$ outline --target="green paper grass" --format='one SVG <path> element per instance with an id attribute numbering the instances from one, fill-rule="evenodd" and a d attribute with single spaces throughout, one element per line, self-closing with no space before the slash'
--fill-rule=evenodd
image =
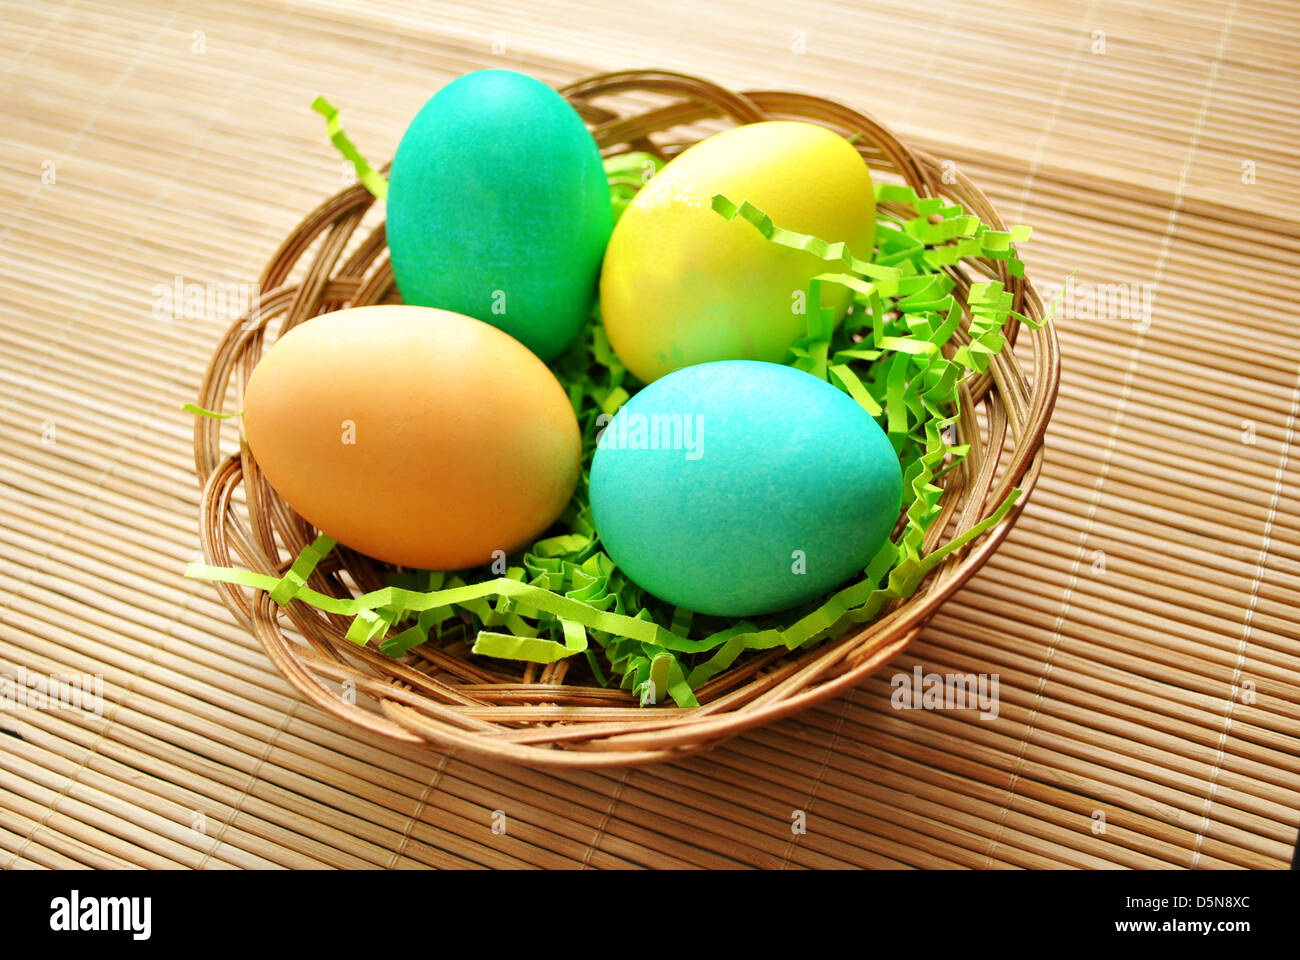
<path id="1" fill-rule="evenodd" d="M 713 209 L 721 216 L 745 221 L 774 243 L 807 251 L 828 262 L 828 270 L 811 281 L 807 303 L 821 305 L 820 285 L 834 282 L 853 290 L 853 308 L 837 327 L 831 310 L 810 308 L 807 335 L 793 347 L 787 362 L 842 389 L 881 422 L 902 464 L 904 525 L 854 580 L 816 601 L 790 611 L 746 620 L 699 616 L 657 600 L 627 579 L 601 549 L 588 509 L 587 482 L 597 433 L 637 387 L 611 350 L 596 309 L 582 337 L 552 365 L 576 412 L 584 443 L 584 469 L 573 499 L 554 529 L 500 569 L 483 568 L 454 572 L 391 572 L 386 588 L 352 599 L 327 596 L 305 586 L 312 571 L 336 544 L 324 534 L 301 552 L 284 578 L 194 564 L 186 575 L 267 590 L 280 605 L 295 599 L 353 620 L 347 638 L 398 658 L 420 646 L 474 636 L 474 654 L 544 664 L 582 655 L 600 684 L 618 683 L 647 706 L 670 699 L 682 707 L 699 705 L 694 691 L 749 651 L 808 647 L 875 619 L 890 602 L 910 596 L 934 567 L 1002 521 L 1022 493 L 1017 488 L 984 522 L 926 555 L 923 551 L 926 534 L 941 513 L 939 478 L 964 458 L 969 447 L 948 445 L 946 432 L 958 420 L 960 384 L 983 372 L 1006 343 L 1001 331 L 1011 317 L 1035 325 L 1011 309 L 1013 297 L 996 281 L 971 285 L 968 342 L 944 354 L 963 317 L 944 267 L 969 256 L 1004 260 L 1015 277 L 1024 272 L 1013 246 L 1029 237 L 1028 227 L 996 232 L 958 206 L 919 196 L 906 186 L 878 185 L 878 248 L 870 264 L 853 258 L 843 245 L 783 229 L 742 198 L 713 197 Z M 660 163 L 648 155 L 630 154 L 605 161 L 618 215 Z M 879 206 L 887 202 L 916 212 L 901 220 Z"/>
<path id="2" fill-rule="evenodd" d="M 328 136 L 341 155 L 351 163 L 356 172 L 359 181 L 373 195 L 380 200 L 386 200 L 388 189 L 388 182 L 382 173 L 373 169 L 352 143 L 342 129 L 337 109 L 323 97 L 318 96 L 311 105 L 312 109 L 326 119 Z"/>

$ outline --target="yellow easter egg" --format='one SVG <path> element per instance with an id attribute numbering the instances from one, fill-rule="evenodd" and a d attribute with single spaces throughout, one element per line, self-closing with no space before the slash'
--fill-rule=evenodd
<path id="1" fill-rule="evenodd" d="M 809 305 L 806 301 L 809 280 L 835 267 L 806 252 L 776 245 L 742 219 L 727 220 L 712 209 L 712 197 L 720 192 L 736 204 L 749 201 L 786 229 L 846 243 L 855 257 L 870 261 L 874 249 L 876 208 L 870 170 L 849 141 L 822 126 L 798 121 L 769 121 L 737 127 L 699 142 L 668 163 L 638 194 L 615 226 L 604 260 L 600 286 L 601 311 L 611 346 L 626 368 L 647 383 L 679 368 L 709 361 L 742 359 L 783 362 L 791 346 L 806 334 Z M 822 304 L 842 312 L 850 298 L 846 288 L 824 285 Z"/>

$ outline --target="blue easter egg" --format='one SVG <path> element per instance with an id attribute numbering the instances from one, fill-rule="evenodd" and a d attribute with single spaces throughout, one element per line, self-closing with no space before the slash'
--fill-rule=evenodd
<path id="1" fill-rule="evenodd" d="M 825 594 L 861 572 L 892 531 L 901 508 L 902 476 L 899 460 L 883 430 L 858 403 L 828 382 L 792 367 L 759 361 L 718 361 L 679 369 L 643 388 L 604 426 L 590 472 L 590 504 L 596 529 L 606 552 L 632 581 L 661 600 L 699 613 L 741 617 L 783 610 Z"/>

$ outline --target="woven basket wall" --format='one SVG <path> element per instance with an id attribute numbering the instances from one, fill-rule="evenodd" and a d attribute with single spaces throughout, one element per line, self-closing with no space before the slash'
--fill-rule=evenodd
<path id="1" fill-rule="evenodd" d="M 295 601 L 281 608 L 264 593 L 217 583 L 225 604 L 260 641 L 279 670 L 311 703 L 368 731 L 401 742 L 538 766 L 605 767 L 659 762 L 708 748 L 751 727 L 794 713 L 858 684 L 900 652 L 997 547 L 1026 503 L 1041 469 L 1043 438 L 1057 392 L 1060 365 L 1051 324 L 1031 330 L 1011 321 L 1005 331 L 1011 343 L 984 375 L 964 388 L 957 442 L 972 444 L 962 468 L 947 474 L 940 518 L 932 527 L 925 547 L 933 549 L 988 517 L 1015 485 L 1025 490 L 1015 509 L 985 536 L 945 559 L 912 598 L 887 609 L 876 622 L 803 652 L 751 654 L 699 689 L 700 708 L 640 707 L 630 692 L 600 687 L 564 660 L 544 668 L 471 656 L 466 643 L 427 644 L 396 660 L 345 639 L 348 622 Z M 939 195 L 962 205 L 998 230 L 1005 226 L 976 186 L 920 151 L 911 150 L 870 118 L 829 100 L 778 91 L 734 93 L 697 78 L 659 72 L 627 72 L 584 79 L 561 91 L 587 120 L 604 154 L 643 149 L 668 158 L 724 124 L 743 124 L 769 119 L 800 119 L 824 124 L 853 140 L 877 178 L 903 180 L 922 195 Z M 259 300 L 220 341 L 201 386 L 199 404 L 210 409 L 238 409 L 246 381 L 272 337 L 314 316 L 351 306 L 400 301 L 395 289 L 382 226 L 358 233 L 375 199 L 359 184 L 337 194 L 309 215 L 274 254 L 261 277 Z M 244 445 L 236 455 L 222 452 L 222 423 L 202 416 L 195 423 L 195 466 L 203 490 L 201 532 L 205 562 L 279 575 L 316 533 L 272 490 Z M 323 562 L 308 583 L 315 590 L 341 596 L 382 586 L 378 563 L 340 548 Z M 953 267 L 959 299 L 972 282 L 996 278 L 1014 293 L 1016 311 L 1041 320 L 1044 307 L 1028 280 L 1010 276 L 1000 261 Z"/>

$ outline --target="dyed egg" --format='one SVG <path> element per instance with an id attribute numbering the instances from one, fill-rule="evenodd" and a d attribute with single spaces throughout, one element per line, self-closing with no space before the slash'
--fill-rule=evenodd
<path id="1" fill-rule="evenodd" d="M 899 461 L 882 429 L 860 405 L 829 383 L 792 367 L 753 361 L 721 361 L 684 368 L 650 384 L 632 397 L 601 432 L 590 475 L 590 504 L 596 529 L 607 553 L 633 582 L 664 601 L 702 614 L 748 616 L 781 610 L 822 595 L 862 571 L 892 531 L 901 507 L 902 477 Z"/>
<path id="2" fill-rule="evenodd" d="M 870 172 L 858 153 L 845 139 L 819 125 L 791 121 L 770 121 L 734 128 L 695 144 L 669 163 L 644 186 L 620 218 L 608 245 L 600 282 L 601 310 L 610 343 L 622 363 L 645 383 L 682 367 L 713 360 L 746 359 L 782 362 L 791 346 L 807 333 L 807 283 L 818 274 L 835 268 L 806 252 L 776 245 L 740 218 L 728 221 L 711 209 L 712 197 L 720 192 L 737 205 L 747 200 L 768 214 L 779 227 L 845 243 L 857 258 L 868 261 L 873 256 L 876 206 Z M 851 296 L 845 288 L 827 284 L 822 292 L 822 305 L 842 311 Z"/>
<path id="3" fill-rule="evenodd" d="M 396 284 L 405 303 L 441 308 L 478 318 L 509 333 L 546 361 L 555 357 L 573 341 L 590 315 L 602 257 L 613 225 L 610 194 L 598 149 L 581 118 L 561 95 L 536 79 L 511 71 L 487 70 L 467 74 L 447 85 L 424 105 L 404 134 L 392 163 L 387 204 L 387 237 Z"/>
<path id="4" fill-rule="evenodd" d="M 245 389 L 243 426 L 249 448 L 273 488 L 307 521 L 347 546 L 386 562 L 424 569 L 460 569 L 489 561 L 497 549 L 507 554 L 531 542 L 557 519 L 572 495 L 581 465 L 581 441 L 576 419 L 565 392 L 548 368 L 521 344 L 493 326 L 450 312 L 415 306 L 389 305 L 348 309 L 315 317 L 292 329 L 274 343 L 254 370 Z"/>

